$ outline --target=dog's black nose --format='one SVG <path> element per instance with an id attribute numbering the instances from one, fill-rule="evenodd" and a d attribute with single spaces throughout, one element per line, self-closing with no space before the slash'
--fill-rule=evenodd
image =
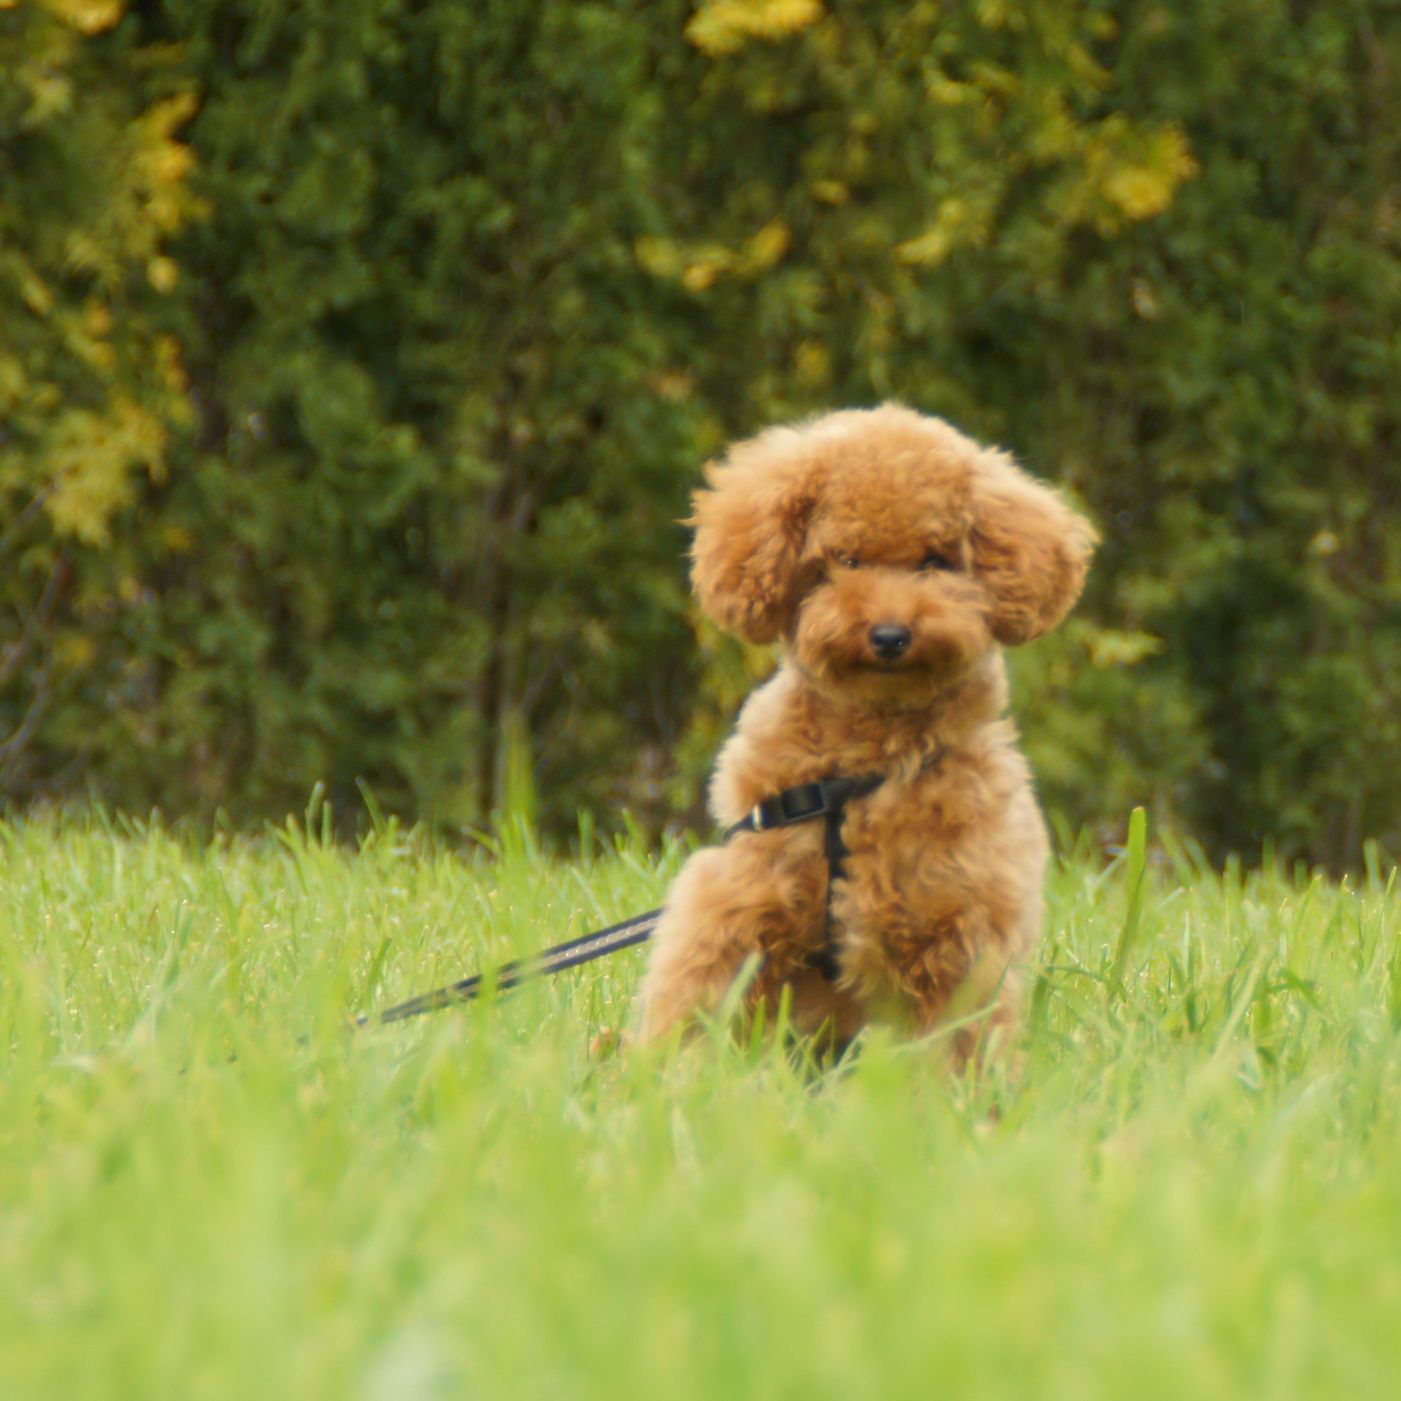
<path id="1" fill-rule="evenodd" d="M 909 647 L 912 637 L 910 629 L 902 625 L 887 623 L 880 623 L 871 628 L 869 635 L 869 640 L 876 655 L 883 660 L 894 660 L 900 657 Z"/>

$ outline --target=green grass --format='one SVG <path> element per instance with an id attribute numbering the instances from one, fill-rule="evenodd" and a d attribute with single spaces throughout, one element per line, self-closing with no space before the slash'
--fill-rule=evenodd
<path id="1" fill-rule="evenodd" d="M 773 1043 L 712 1037 L 674 1058 L 590 1054 L 600 1028 L 623 1023 L 642 959 L 635 950 L 499 1000 L 353 1036 L 343 1019 L 657 903 L 683 852 L 649 855 L 636 843 L 570 864 L 545 859 L 517 832 L 493 861 L 465 861 L 385 824 L 355 852 L 300 831 L 214 844 L 92 820 L 0 824 L 0 1397 L 29 1398 L 731 1397 L 1393 1397 L 1401 1371 L 1401 896 L 1376 868 L 1355 888 L 1276 873 L 1209 872 L 1187 851 L 1146 851 L 1139 831 L 1110 870 L 1076 858 L 1055 870 L 1021 1081 L 955 1084 L 937 1071 L 937 1049 L 872 1035 L 849 1065 L 820 1075 Z"/>

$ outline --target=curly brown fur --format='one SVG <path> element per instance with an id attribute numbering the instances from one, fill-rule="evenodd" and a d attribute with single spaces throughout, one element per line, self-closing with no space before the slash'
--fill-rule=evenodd
<path id="1" fill-rule="evenodd" d="M 840 972 L 834 983 L 815 970 L 827 937 L 827 868 L 820 820 L 741 836 L 692 856 L 669 891 L 641 994 L 641 1037 L 652 1041 L 720 1002 L 751 954 L 760 958 L 747 998 L 775 1000 L 786 984 L 799 1030 L 827 1027 L 844 1040 L 872 1018 L 894 1019 L 920 1032 L 963 1018 L 952 1045 L 959 1061 L 991 1033 L 1006 1034 L 1019 1004 L 1019 966 L 1039 932 L 1047 840 L 1028 771 L 1008 720 L 1002 646 L 1026 642 L 1058 624 L 1081 591 L 1094 540 L 1090 525 L 1001 452 L 979 446 L 939 420 L 890 404 L 769 431 L 733 447 L 694 498 L 693 583 L 701 605 L 717 622 L 754 642 L 783 641 L 782 666 L 746 701 L 711 782 L 711 809 L 727 827 L 777 791 L 834 774 L 885 773 L 884 785 L 847 806 L 843 834 L 849 855 L 830 902 Z M 908 644 L 895 656 L 872 637 L 875 627 L 907 629 Z"/>

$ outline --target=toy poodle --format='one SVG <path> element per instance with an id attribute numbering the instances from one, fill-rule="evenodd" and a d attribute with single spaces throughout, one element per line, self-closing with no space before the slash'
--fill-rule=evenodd
<path id="1" fill-rule="evenodd" d="M 640 993 L 639 1039 L 652 1042 L 720 1004 L 743 971 L 745 1005 L 776 1007 L 786 988 L 793 1026 L 846 1042 L 870 1019 L 892 1020 L 918 1034 L 944 1028 L 955 1065 L 1007 1038 L 1016 1025 L 1023 960 L 1039 933 L 1048 842 L 1028 769 L 1005 711 L 1007 689 L 1001 647 L 1026 643 L 1060 623 L 1081 591 L 1095 538 L 1091 525 L 1001 451 L 980 446 L 939 419 L 890 404 L 773 429 L 732 447 L 694 497 L 693 583 L 700 605 L 717 623 L 754 643 L 782 642 L 781 666 L 746 700 L 711 781 L 711 810 L 730 835 L 689 858 L 668 893 Z"/>

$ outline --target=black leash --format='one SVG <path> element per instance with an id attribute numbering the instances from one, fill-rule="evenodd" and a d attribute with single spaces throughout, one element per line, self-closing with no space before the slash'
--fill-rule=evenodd
<path id="1" fill-rule="evenodd" d="M 643 942 L 650 938 L 662 912 L 659 908 L 547 949 L 533 959 L 513 960 L 501 965 L 492 983 L 497 991 L 510 990 L 530 977 L 554 974 Z M 396 1022 L 477 998 L 484 987 L 484 974 L 477 973 L 447 986 L 422 994 L 372 1016 L 362 1016 L 356 1019 L 356 1027 Z"/>
<path id="2" fill-rule="evenodd" d="M 870 793 L 884 781 L 885 775 L 869 774 L 856 777 L 832 777 L 787 789 L 756 805 L 746 817 L 725 831 L 725 841 L 742 832 L 759 832 L 821 817 L 825 820 L 824 849 L 828 864 L 826 942 L 814 965 L 832 980 L 839 973 L 831 916 L 833 884 L 842 874 L 847 850 L 840 831 L 847 801 Z M 500 966 L 491 984 L 498 992 L 514 988 L 530 977 L 552 975 L 649 940 L 663 911 L 659 908 L 547 949 L 532 959 L 512 960 Z M 483 974 L 479 973 L 413 998 L 373 1015 L 357 1017 L 356 1028 L 389 1024 L 478 998 L 486 981 Z"/>

